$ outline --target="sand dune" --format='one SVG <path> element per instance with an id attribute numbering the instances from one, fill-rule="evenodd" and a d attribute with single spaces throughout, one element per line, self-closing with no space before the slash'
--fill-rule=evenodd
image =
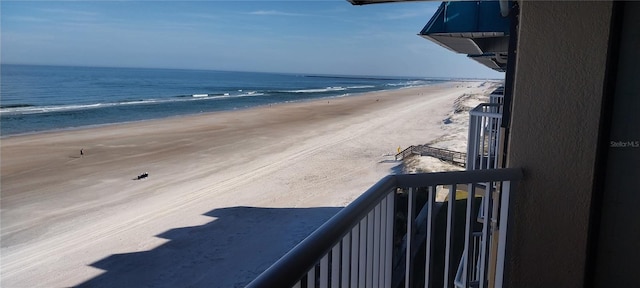
<path id="1" fill-rule="evenodd" d="M 243 110 L 5 138 L 1 144 L 1 225 L 2 287 L 57 287 L 76 286 L 99 287 L 172 287 L 189 286 L 228 287 L 243 286 L 326 220 L 385 175 L 393 172 L 399 163 L 390 161 L 398 146 L 426 143 L 443 135 L 442 121 L 450 111 L 453 101 L 464 93 L 487 92 L 491 89 L 477 81 L 413 88 L 308 102 L 283 104 Z M 132 180 L 142 172 L 149 172 L 149 178 Z"/>

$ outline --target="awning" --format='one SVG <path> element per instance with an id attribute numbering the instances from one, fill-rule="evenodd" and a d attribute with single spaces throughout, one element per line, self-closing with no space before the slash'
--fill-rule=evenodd
<path id="1" fill-rule="evenodd" d="M 508 48 L 509 18 L 500 16 L 500 3 L 496 1 L 462 1 L 460 2 L 443 2 L 431 19 L 421 31 L 419 35 L 457 53 L 469 54 L 471 58 L 495 70 L 502 71 L 506 68 L 506 57 Z"/>
<path id="2" fill-rule="evenodd" d="M 475 1 L 471 2 L 443 2 L 439 7 L 435 14 L 418 35 L 437 43 L 455 52 L 467 54 L 482 54 L 490 52 L 506 52 L 508 47 L 509 19 L 500 15 L 500 7 L 498 1 Z"/>
<path id="3" fill-rule="evenodd" d="M 501 15 L 501 2 L 506 8 L 508 1 L 504 1 L 463 1 L 443 2 L 434 15 L 418 35 L 457 53 L 467 54 L 472 59 L 492 69 L 502 72 L 506 71 L 506 65 L 509 37 L 509 18 Z M 401 2 L 424 1 L 422 0 L 346 0 L 355 5 L 362 5 L 395 2 Z M 509 12 L 502 11 L 506 16 Z"/>

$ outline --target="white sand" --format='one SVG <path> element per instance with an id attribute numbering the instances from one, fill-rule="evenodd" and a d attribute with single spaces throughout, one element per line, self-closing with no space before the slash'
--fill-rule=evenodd
<path id="1" fill-rule="evenodd" d="M 181 287 L 189 286 L 242 287 L 316 228 L 385 175 L 392 173 L 399 163 L 392 161 L 397 147 L 426 143 L 442 137 L 446 132 L 442 125 L 455 99 L 465 93 L 479 93 L 487 90 L 478 81 L 415 88 L 311 102 L 286 104 L 260 108 L 70 131 L 7 138 L 2 140 L 1 183 L 1 287 L 61 287 L 83 285 L 90 287 Z M 150 176 L 137 182 L 131 179 L 146 170 Z M 81 147 L 86 153 L 82 159 L 79 154 Z"/>

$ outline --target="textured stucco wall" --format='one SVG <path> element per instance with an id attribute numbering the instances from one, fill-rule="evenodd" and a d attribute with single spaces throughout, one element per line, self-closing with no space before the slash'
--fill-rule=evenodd
<path id="1" fill-rule="evenodd" d="M 515 192 L 509 236 L 506 283 L 513 287 L 582 287 L 583 283 L 590 203 L 593 186 L 594 168 L 603 89 L 612 4 L 608 2 L 554 2 L 520 1 L 521 8 L 511 128 L 507 160 L 508 167 L 522 167 L 526 176 Z"/>

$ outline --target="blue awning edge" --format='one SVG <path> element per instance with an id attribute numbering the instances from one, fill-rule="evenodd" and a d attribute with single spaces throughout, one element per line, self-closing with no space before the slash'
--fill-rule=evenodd
<path id="1" fill-rule="evenodd" d="M 500 5 L 499 1 L 456 1 L 454 2 L 442 2 L 433 16 L 420 32 L 420 36 L 457 53 L 467 54 L 473 59 L 497 71 L 504 71 L 507 63 L 501 61 L 506 58 L 509 40 L 509 18 L 501 15 Z"/>
<path id="2" fill-rule="evenodd" d="M 500 6 L 498 1 L 456 1 L 454 2 L 442 2 L 434 15 L 420 33 L 425 35 L 436 34 L 447 34 L 473 32 L 479 33 L 483 32 L 508 35 L 509 29 L 509 18 L 501 16 L 500 11 Z"/>

